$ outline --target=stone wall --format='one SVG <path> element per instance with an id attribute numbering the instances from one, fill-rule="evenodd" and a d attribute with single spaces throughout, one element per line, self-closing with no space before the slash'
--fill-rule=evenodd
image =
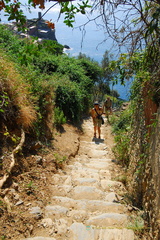
<path id="1" fill-rule="evenodd" d="M 143 202 L 145 211 L 147 214 L 147 219 L 149 223 L 150 229 L 149 234 L 150 232 L 150 238 L 153 239 L 159 240 L 160 238 L 160 107 L 158 108 L 157 117 L 157 123 L 154 129 L 150 138 L 149 159 L 147 166 L 146 164 L 145 176 L 143 180 L 144 184 L 146 181 L 146 186 L 143 198 Z"/>
<path id="2" fill-rule="evenodd" d="M 145 115 L 143 111 L 144 110 L 140 111 L 141 108 L 139 108 L 135 117 L 134 124 L 134 130 L 132 134 L 132 141 L 130 153 L 131 155 L 131 159 L 128 171 L 129 175 L 129 183 L 130 181 L 129 189 L 132 196 L 134 202 L 137 207 L 143 208 L 144 212 L 145 226 L 146 228 L 147 240 L 153 239 L 158 240 L 160 239 L 160 107 L 159 107 L 156 114 L 153 115 L 157 117 L 155 118 L 151 126 L 146 126 L 145 120 Z"/>

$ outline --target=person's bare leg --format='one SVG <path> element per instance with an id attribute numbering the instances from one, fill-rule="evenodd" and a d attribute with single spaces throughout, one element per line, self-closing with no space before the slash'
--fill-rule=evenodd
<path id="1" fill-rule="evenodd" d="M 98 128 L 98 133 L 100 139 L 101 137 L 101 130 L 99 126 Z"/>
<path id="2" fill-rule="evenodd" d="M 94 137 L 96 137 L 96 126 L 94 126 Z"/>

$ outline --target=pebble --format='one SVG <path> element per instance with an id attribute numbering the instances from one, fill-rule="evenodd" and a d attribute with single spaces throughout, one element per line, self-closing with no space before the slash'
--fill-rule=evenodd
<path id="1" fill-rule="evenodd" d="M 20 200 L 14 205 L 17 206 L 18 206 L 24 203 L 22 200 Z"/>

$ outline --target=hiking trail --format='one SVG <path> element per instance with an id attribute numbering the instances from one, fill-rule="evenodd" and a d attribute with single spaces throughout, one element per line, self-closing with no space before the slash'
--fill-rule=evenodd
<path id="1" fill-rule="evenodd" d="M 58 170 L 58 173 L 51 176 L 52 180 L 52 200 L 43 210 L 43 218 L 40 222 L 39 227 L 34 233 L 33 237 L 22 239 L 25 240 L 135 240 L 135 235 L 132 229 L 128 229 L 130 222 L 130 214 L 127 205 L 120 203 L 120 192 L 127 192 L 122 182 L 115 181 L 113 175 L 116 170 L 116 166 L 108 137 L 109 135 L 107 128 L 111 127 L 105 123 L 101 128 L 101 139 L 93 138 L 93 126 L 91 118 L 84 120 L 83 127 L 84 134 L 80 138 L 80 144 L 78 154 L 70 160 L 63 170 Z M 31 209 L 34 214 L 41 210 L 38 206 Z"/>

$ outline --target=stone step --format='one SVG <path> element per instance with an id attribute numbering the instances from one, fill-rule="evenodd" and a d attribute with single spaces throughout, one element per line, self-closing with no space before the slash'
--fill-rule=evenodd
<path id="1" fill-rule="evenodd" d="M 91 150 L 87 152 L 88 157 L 90 158 L 94 158 L 101 159 L 106 158 L 107 152 L 103 150 L 101 150 L 91 149 Z"/>
<path id="2" fill-rule="evenodd" d="M 97 169 L 87 168 L 86 167 L 76 170 L 72 170 L 70 174 L 71 174 L 72 177 L 79 178 L 83 178 L 81 177 L 88 178 L 94 178 L 98 180 L 99 180 L 99 171 Z"/>
<path id="3" fill-rule="evenodd" d="M 79 210 L 77 209 L 86 210 L 86 202 L 82 200 L 76 200 L 72 198 L 67 197 L 55 196 L 53 197 L 52 198 L 52 203 L 54 203 L 58 205 L 61 205 L 67 208 L 72 209 Z"/>
<path id="4" fill-rule="evenodd" d="M 97 159 L 97 162 L 94 162 L 86 163 L 85 166 L 92 169 L 98 169 L 96 170 L 107 169 L 109 167 L 110 163 L 106 162 L 98 161 Z"/>
<path id="5" fill-rule="evenodd" d="M 96 158 L 92 159 L 94 158 L 89 158 L 85 155 L 83 155 L 80 160 L 77 156 L 77 161 L 82 164 L 82 168 L 83 166 L 84 168 L 85 164 L 91 164 L 93 168 L 94 163 L 95 164 L 100 163 L 103 165 L 104 164 L 110 165 L 112 160 L 113 159 L 105 158 Z"/>
<path id="6" fill-rule="evenodd" d="M 73 221 L 83 222 L 84 220 L 88 219 L 88 215 L 86 211 L 81 209 L 76 210 L 74 209 L 70 209 L 63 206 L 55 205 L 47 205 L 45 209 L 45 217 L 48 219 L 52 219 L 55 223 L 55 220 L 63 218 L 64 219 L 66 219 L 68 224 L 72 224 Z"/>
<path id="7" fill-rule="evenodd" d="M 99 187 L 100 185 L 100 183 L 97 179 L 93 178 L 77 178 L 72 180 L 74 186 L 92 186 Z"/>
<path id="8" fill-rule="evenodd" d="M 104 188 L 110 186 L 114 187 L 117 186 L 121 188 L 123 188 L 123 184 L 120 182 L 115 181 L 111 181 L 111 174 L 109 170 L 107 168 L 106 170 L 102 169 L 99 170 L 97 169 L 85 167 L 81 167 L 75 170 L 72 170 L 70 175 L 63 175 L 55 174 L 52 178 L 52 183 L 56 185 L 63 185 L 61 184 L 68 185 L 84 185 L 86 181 L 86 185 L 90 185 L 88 184 L 91 183 L 91 185 L 95 183 L 99 185 L 98 181 L 102 179 L 101 184 Z M 100 164 L 100 167 L 98 163 L 96 165 L 97 168 L 104 166 Z M 89 163 L 88 166 L 92 167 L 91 163 L 90 165 Z M 93 177 L 94 175 L 95 177 L 95 178 Z M 107 181 L 102 181 L 105 180 Z"/>
<path id="9" fill-rule="evenodd" d="M 69 211 L 69 209 L 63 206 L 57 205 L 47 205 L 45 208 L 45 215 L 46 217 L 50 217 L 51 215 L 57 218 L 59 218 L 65 215 L 66 216 Z"/>
<path id="10" fill-rule="evenodd" d="M 92 144 L 93 145 L 89 144 L 85 145 L 87 144 L 80 144 L 79 148 L 78 155 L 84 154 L 85 153 L 86 154 L 91 151 L 93 151 L 94 148 L 95 150 L 95 145 L 94 147 L 95 143 L 94 145 Z M 99 150 L 101 149 L 96 149 Z"/>
<path id="11" fill-rule="evenodd" d="M 74 198 L 76 200 L 81 199 L 96 200 L 100 200 L 106 196 L 104 192 L 97 188 L 93 186 L 78 186 L 72 187 L 72 185 L 54 185 L 52 190 L 53 196 L 61 196 L 65 197 Z"/>
<path id="12" fill-rule="evenodd" d="M 108 202 L 100 200 L 88 200 L 90 201 L 86 201 L 86 210 L 90 211 L 91 212 L 96 212 L 96 211 L 100 213 L 126 213 L 127 211 L 126 207 L 125 206 L 125 205 L 117 203 L 112 202 Z"/>
<path id="13" fill-rule="evenodd" d="M 121 198 L 119 195 L 114 192 L 110 192 L 106 194 L 105 201 L 110 202 L 117 202 L 118 201 L 119 202 Z"/>
<path id="14" fill-rule="evenodd" d="M 112 161 L 112 159 L 108 158 L 90 158 L 88 159 L 90 163 L 97 163 L 98 162 L 107 163 Z"/>
<path id="15" fill-rule="evenodd" d="M 105 196 L 104 192 L 95 187 L 87 186 L 76 186 L 75 188 L 74 186 L 72 193 L 72 197 L 77 200 L 79 199 L 98 200 L 104 198 Z"/>
<path id="16" fill-rule="evenodd" d="M 112 191 L 117 189 L 118 191 L 123 190 L 121 191 L 125 191 L 125 188 L 122 182 L 109 180 L 103 179 L 100 181 L 100 184 L 103 190 L 106 191 Z"/>
<path id="17" fill-rule="evenodd" d="M 72 210 L 84 210 L 88 212 L 88 214 L 96 212 L 103 213 L 126 213 L 127 210 L 125 206 L 121 204 L 112 202 L 108 202 L 101 200 L 75 200 L 71 198 L 66 197 L 54 196 L 52 199 L 52 204 L 63 206 L 65 208 Z"/>
<path id="18" fill-rule="evenodd" d="M 118 228 L 125 227 L 123 228 L 127 227 L 128 221 L 128 216 L 126 214 L 112 213 L 105 213 L 92 217 L 86 221 L 86 225 L 91 225 L 104 227 L 105 229 L 105 227 L 110 228 L 108 227 L 114 228 Z"/>
<path id="19" fill-rule="evenodd" d="M 74 222 L 70 227 L 70 235 L 71 233 L 70 239 L 75 240 L 115 240 L 134 240 L 135 238 L 134 232 L 131 230 L 123 228 L 121 229 L 110 229 L 92 226 L 90 225 L 83 225 L 85 224 Z"/>

